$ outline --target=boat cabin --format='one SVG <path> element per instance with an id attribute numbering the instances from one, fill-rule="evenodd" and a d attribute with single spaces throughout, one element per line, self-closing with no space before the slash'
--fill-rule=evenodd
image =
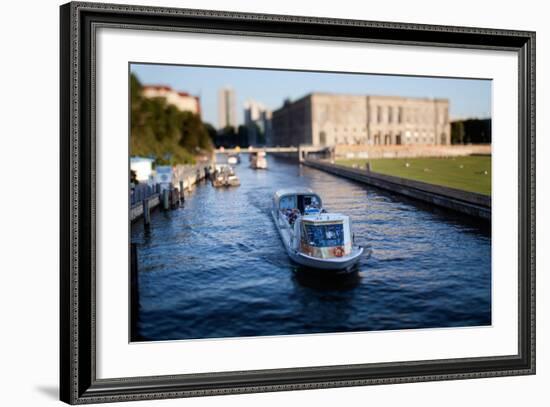
<path id="1" fill-rule="evenodd" d="M 300 229 L 294 231 L 300 238 L 300 251 L 313 257 L 324 258 L 341 257 L 352 252 L 352 237 L 350 231 L 349 217 L 344 215 L 331 213 L 327 214 L 306 215 L 301 220 Z"/>
<path id="2" fill-rule="evenodd" d="M 341 214 L 333 213 L 327 213 L 323 210 L 321 198 L 310 189 L 304 188 L 303 189 L 283 190 L 277 191 L 274 197 L 274 210 L 286 219 L 293 232 L 294 237 L 292 245 L 297 250 L 312 257 L 325 258 L 341 257 L 352 252 L 352 240 L 349 217 Z M 300 217 L 300 222 L 295 221 Z"/>
<path id="3" fill-rule="evenodd" d="M 321 198 L 311 190 L 307 188 L 277 190 L 273 198 L 273 208 L 272 213 L 275 223 L 288 254 L 293 261 L 304 266 L 319 269 L 341 270 L 346 269 L 357 263 L 364 251 L 362 247 L 354 245 L 350 217 L 339 213 L 329 213 L 323 208 Z"/>
<path id="4" fill-rule="evenodd" d="M 301 189 L 283 190 L 277 191 L 274 197 L 274 210 L 282 212 L 295 212 L 300 215 L 304 215 L 320 213 L 322 209 L 322 203 L 321 198 L 310 189 L 308 188 L 299 188 Z"/>

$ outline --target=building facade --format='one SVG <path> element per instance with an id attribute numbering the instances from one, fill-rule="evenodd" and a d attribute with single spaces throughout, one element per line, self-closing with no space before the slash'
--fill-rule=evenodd
<path id="1" fill-rule="evenodd" d="M 218 128 L 223 129 L 229 126 L 232 127 L 237 128 L 237 123 L 236 102 L 235 91 L 230 88 L 221 88 L 218 93 Z"/>
<path id="2" fill-rule="evenodd" d="M 244 124 L 247 129 L 249 144 L 253 146 L 264 144 L 269 145 L 271 138 L 271 124 L 272 112 L 259 102 L 252 100 L 247 100 L 244 104 Z"/>
<path id="3" fill-rule="evenodd" d="M 142 90 L 142 95 L 147 98 L 159 98 L 157 97 L 165 98 L 167 103 L 172 105 L 183 111 L 188 111 L 200 116 L 201 112 L 200 101 L 199 97 L 191 95 L 185 92 L 180 92 L 173 90 L 170 86 L 156 85 L 145 85 Z"/>
<path id="4" fill-rule="evenodd" d="M 281 108 L 273 112 L 272 123 L 272 145 L 287 146 L 296 146 L 302 144 L 321 146 L 332 146 L 338 144 L 394 145 L 446 145 L 450 143 L 449 101 L 445 99 L 412 98 L 389 96 L 364 96 L 318 93 L 313 93 L 293 102 L 286 101 Z"/>

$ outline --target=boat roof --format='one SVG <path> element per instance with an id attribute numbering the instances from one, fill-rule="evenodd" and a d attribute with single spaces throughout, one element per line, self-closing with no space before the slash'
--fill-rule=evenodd
<path id="1" fill-rule="evenodd" d="M 286 188 L 275 191 L 274 198 L 279 199 L 284 196 L 291 195 L 318 195 L 312 191 L 310 188 L 302 187 L 297 187 L 293 188 Z"/>

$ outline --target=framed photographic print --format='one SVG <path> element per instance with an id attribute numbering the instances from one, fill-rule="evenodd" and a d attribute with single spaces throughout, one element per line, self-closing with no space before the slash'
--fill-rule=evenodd
<path id="1" fill-rule="evenodd" d="M 456 379 L 535 374 L 535 33 L 518 31 L 75 2 L 61 6 L 61 276 L 61 400 L 73 404 Z"/>

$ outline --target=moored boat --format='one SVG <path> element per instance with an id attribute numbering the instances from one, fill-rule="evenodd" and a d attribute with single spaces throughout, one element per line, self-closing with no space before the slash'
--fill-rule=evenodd
<path id="1" fill-rule="evenodd" d="M 259 151 L 250 154 L 250 167 L 254 169 L 267 169 L 267 162 L 266 155 L 265 151 Z"/>
<path id="2" fill-rule="evenodd" d="M 227 163 L 231 165 L 235 165 L 240 164 L 241 161 L 240 156 L 239 154 L 232 154 L 228 156 Z"/>
<path id="3" fill-rule="evenodd" d="M 309 268 L 328 270 L 345 270 L 350 268 L 358 262 L 364 252 L 364 248 L 354 244 L 349 216 L 337 213 L 328 213 L 322 208 L 322 199 L 309 188 L 299 188 L 297 189 L 286 189 L 277 191 L 273 198 L 272 216 L 288 255 L 296 263 Z"/>
<path id="4" fill-rule="evenodd" d="M 240 186 L 240 181 L 233 169 L 233 168 L 227 165 L 216 165 L 216 168 L 212 178 L 212 185 L 215 187 L 223 187 Z"/>

